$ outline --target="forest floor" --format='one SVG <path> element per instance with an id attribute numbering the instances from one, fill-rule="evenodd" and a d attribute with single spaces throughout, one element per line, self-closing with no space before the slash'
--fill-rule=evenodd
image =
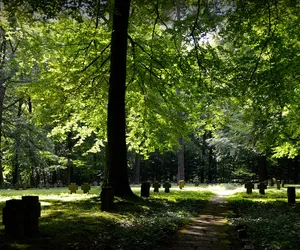
<path id="1" fill-rule="evenodd" d="M 166 246 L 155 248 L 155 250 L 165 249 L 166 250 L 239 250 L 243 248 L 236 234 L 229 225 L 227 220 L 228 212 L 228 201 L 225 199 L 237 192 L 241 192 L 243 188 L 228 189 L 218 186 L 210 187 L 210 191 L 214 192 L 215 196 L 210 199 L 199 216 L 193 219 L 191 223 L 180 230 L 170 240 Z"/>

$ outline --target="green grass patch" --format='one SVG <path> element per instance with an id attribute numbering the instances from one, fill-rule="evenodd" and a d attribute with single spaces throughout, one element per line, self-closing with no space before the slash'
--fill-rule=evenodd
<path id="1" fill-rule="evenodd" d="M 300 242 L 299 238 L 300 232 L 300 200 L 299 198 L 294 206 L 287 203 L 287 189 L 279 190 L 272 189 L 274 190 L 267 190 L 265 196 L 255 192 L 249 195 L 244 192 L 242 193 L 238 193 L 228 199 L 229 203 L 229 207 L 231 212 L 229 218 L 233 226 L 239 229 L 244 229 L 250 238 L 254 246 L 254 249 L 260 250 L 261 249 L 280 249 L 284 250 L 289 249 L 300 249 Z M 299 197 L 299 193 L 296 195 Z"/>
<path id="2" fill-rule="evenodd" d="M 111 212 L 101 212 L 99 194 L 101 188 L 92 188 L 91 194 L 84 194 L 80 191 L 76 194 L 69 194 L 67 188 L 54 188 L 56 189 L 41 190 L 35 189 L 15 191 L 17 190 L 0 190 L 0 215 L 2 219 L 2 209 L 5 205 L 5 200 L 15 198 L 21 198 L 22 195 L 38 195 L 42 206 L 42 213 L 39 224 L 40 232 L 39 236 L 34 238 L 15 241 L 4 236 L 4 227 L 0 224 L 0 249 L 24 249 L 28 250 L 43 249 L 87 249 L 91 250 L 110 249 L 151 249 L 160 242 L 173 233 L 181 226 L 189 222 L 192 217 L 200 213 L 207 200 L 213 195 L 208 191 L 190 190 L 192 191 L 184 190 L 171 189 L 171 193 L 167 194 L 163 192 L 155 193 L 151 192 L 151 198 L 147 199 L 125 200 L 115 198 L 115 209 Z M 138 196 L 140 192 L 140 188 L 134 186 L 133 190 Z"/>

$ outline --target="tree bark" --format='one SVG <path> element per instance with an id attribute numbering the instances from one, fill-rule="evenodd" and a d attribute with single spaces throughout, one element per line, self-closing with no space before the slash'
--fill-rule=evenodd
<path id="1" fill-rule="evenodd" d="M 130 0 L 116 0 L 114 4 L 113 23 L 113 28 L 111 42 L 111 69 L 109 83 L 108 113 L 107 124 L 108 151 L 109 177 L 109 183 L 113 188 L 115 195 L 121 197 L 132 196 L 133 194 L 128 181 L 127 164 L 127 159 L 126 136 L 125 131 L 126 127 L 125 104 L 126 80 L 126 62 L 127 48 L 128 26 L 130 4 Z"/>
<path id="2" fill-rule="evenodd" d="M 6 88 L 5 88 L 2 83 L 0 86 L 0 187 L 1 189 L 4 185 L 3 167 L 2 164 L 3 157 L 2 146 L 2 139 L 3 121 L 3 117 L 4 99 L 6 91 Z"/>
<path id="3" fill-rule="evenodd" d="M 184 165 L 184 143 L 182 138 L 179 138 L 179 143 L 181 147 L 178 152 L 178 180 L 177 180 L 179 184 L 179 181 L 184 180 L 185 180 Z"/>
<path id="4" fill-rule="evenodd" d="M 73 174 L 74 172 L 72 158 L 72 151 L 74 144 L 74 142 L 72 140 L 72 132 L 68 132 L 67 137 L 67 170 L 67 185 L 68 185 L 74 181 Z"/>
<path id="5" fill-rule="evenodd" d="M 204 183 L 204 177 L 206 166 L 206 131 L 203 135 L 202 140 L 202 154 L 201 158 L 200 175 L 200 182 L 203 183 Z"/>
<path id="6" fill-rule="evenodd" d="M 14 163 L 13 180 L 13 185 L 15 185 L 19 184 L 20 180 L 20 161 L 19 163 L 20 155 L 20 142 L 19 125 L 19 121 L 17 121 L 17 124 L 15 138 L 15 159 Z M 23 99 L 19 101 L 18 111 L 17 115 L 18 119 L 20 119 L 22 112 Z"/>
<path id="7" fill-rule="evenodd" d="M 267 157 L 264 155 L 258 157 L 258 171 L 259 181 L 262 182 L 268 179 L 267 164 Z"/>

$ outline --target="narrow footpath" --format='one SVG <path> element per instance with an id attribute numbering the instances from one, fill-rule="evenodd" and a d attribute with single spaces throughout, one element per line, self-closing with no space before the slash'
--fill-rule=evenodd
<path id="1" fill-rule="evenodd" d="M 226 198 L 227 197 L 235 192 L 234 190 L 223 190 L 215 191 L 216 195 L 210 199 L 202 211 L 200 216 L 193 219 L 193 221 L 187 226 L 178 231 L 176 235 L 171 239 L 167 247 L 153 249 L 156 250 L 239 250 L 243 249 L 235 238 L 233 233 L 230 231 L 231 229 L 227 222 L 226 218 L 228 210 Z"/>

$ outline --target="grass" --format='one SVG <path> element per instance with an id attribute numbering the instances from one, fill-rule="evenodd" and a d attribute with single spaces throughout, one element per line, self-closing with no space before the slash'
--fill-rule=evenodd
<path id="1" fill-rule="evenodd" d="M 0 249 L 24 249 L 28 250 L 47 249 L 57 249 L 61 250 L 74 249 L 87 249 L 91 250 L 110 249 L 150 249 L 159 244 L 172 234 L 181 226 L 189 222 L 192 217 L 200 213 L 207 200 L 212 196 L 212 192 L 206 191 L 200 188 L 185 188 L 183 191 L 173 187 L 168 195 L 162 191 L 158 193 L 151 192 L 149 199 L 140 199 L 127 201 L 119 199 L 115 199 L 115 209 L 111 212 L 101 212 L 99 196 L 100 188 L 93 187 L 90 194 L 82 194 L 82 190 L 75 194 L 69 194 L 67 188 L 43 189 L 44 190 L 32 189 L 19 191 L 13 190 L 0 190 L 0 216 L 2 217 L 2 209 L 5 205 L 5 200 L 19 198 L 23 195 L 38 195 L 42 206 L 42 213 L 39 222 L 40 233 L 36 238 L 21 239 L 17 241 L 11 239 L 5 236 L 3 231 L 4 227 L 0 223 Z M 140 191 L 140 187 L 131 187 L 138 196 Z"/>
<path id="2" fill-rule="evenodd" d="M 261 195 L 256 191 L 252 194 L 248 195 L 246 192 L 238 193 L 228 199 L 231 212 L 230 216 L 230 222 L 236 229 L 245 230 L 253 245 L 255 250 L 266 249 L 285 249 L 300 249 L 300 242 L 299 238 L 300 232 L 300 199 L 297 199 L 296 204 L 292 205 L 287 203 L 287 193 L 286 188 L 279 190 L 273 189 L 266 189 L 266 195 Z M 297 197 L 300 197 L 300 190 L 297 190 Z"/>

